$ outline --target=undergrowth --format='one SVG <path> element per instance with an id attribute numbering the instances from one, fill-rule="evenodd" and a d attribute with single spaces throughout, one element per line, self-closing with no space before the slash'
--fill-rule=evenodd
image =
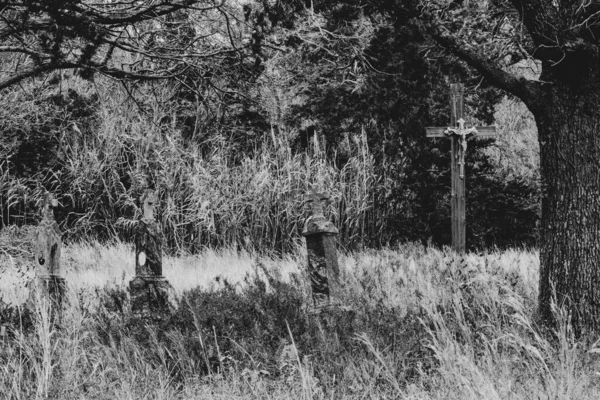
<path id="1" fill-rule="evenodd" d="M 277 259 L 253 258 L 253 269 L 238 281 L 219 277 L 206 287 L 189 288 L 178 292 L 177 308 L 170 318 L 155 323 L 132 316 L 126 286 L 93 281 L 89 290 L 71 290 L 60 327 L 50 322 L 41 299 L 30 310 L 33 323 L 26 325 L 10 320 L 10 335 L 3 338 L 0 368 L 0 386 L 8 389 L 6 399 L 33 398 L 119 398 L 178 399 L 238 397 L 261 398 L 352 398 L 467 399 L 521 398 L 576 399 L 597 398 L 598 349 L 592 337 L 577 341 L 570 328 L 568 316 L 558 304 L 555 309 L 558 328 L 546 332 L 537 325 L 535 312 L 537 257 L 525 251 L 469 255 L 462 261 L 449 252 L 408 245 L 392 250 L 371 251 L 340 256 L 341 284 L 334 295 L 355 312 L 335 318 L 317 318 L 306 313 L 310 298 L 303 267 L 285 277 L 277 268 Z"/>

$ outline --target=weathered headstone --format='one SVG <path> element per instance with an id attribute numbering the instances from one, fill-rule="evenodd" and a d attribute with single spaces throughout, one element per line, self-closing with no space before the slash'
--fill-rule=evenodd
<path id="1" fill-rule="evenodd" d="M 41 293 L 41 298 L 45 298 L 50 300 L 53 317 L 56 312 L 60 313 L 66 288 L 65 280 L 62 274 L 60 259 L 62 243 L 60 230 L 55 218 L 54 209 L 58 207 L 58 200 L 50 193 L 46 193 L 43 200 L 41 212 L 42 218 L 37 228 L 35 252 L 36 263 L 34 284 L 30 296 L 30 301 L 34 300 L 33 295 L 37 292 Z"/>
<path id="2" fill-rule="evenodd" d="M 350 307 L 344 305 L 339 301 L 340 285 L 340 274 L 337 253 L 337 241 L 338 229 L 325 217 L 324 212 L 325 203 L 330 197 L 326 194 L 313 191 L 305 196 L 305 200 L 311 207 L 311 214 L 305 222 L 302 234 L 306 238 L 308 271 L 311 283 L 313 306 L 307 308 L 307 314 L 315 328 L 322 332 L 327 330 L 328 334 L 324 340 L 331 341 L 337 346 L 351 338 L 353 334 L 353 328 L 352 324 L 356 312 Z"/>
<path id="3" fill-rule="evenodd" d="M 481 137 L 492 137 L 496 135 L 496 128 L 492 126 L 465 127 L 464 112 L 464 87 L 462 83 L 452 83 L 450 87 L 451 127 L 425 127 L 427 137 L 435 138 L 446 137 L 451 139 L 451 197 L 452 247 L 458 254 L 464 254 L 466 246 L 466 216 L 465 179 L 465 158 L 467 147 L 467 140 L 470 136 Z"/>
<path id="4" fill-rule="evenodd" d="M 162 274 L 162 237 L 159 225 L 154 216 L 155 207 L 159 201 L 155 191 L 147 189 L 141 198 L 143 214 L 135 229 L 135 271 L 136 275 L 129 285 L 132 311 L 139 316 L 152 319 L 163 319 L 168 317 L 173 310 L 173 288 Z"/>
<path id="5" fill-rule="evenodd" d="M 311 214 L 305 222 L 302 234 L 306 239 L 308 266 L 308 270 L 311 282 L 313 302 L 315 307 L 321 307 L 329 305 L 331 300 L 330 279 L 337 284 L 339 277 L 339 269 L 336 246 L 336 237 L 338 233 L 338 229 L 324 215 L 324 201 L 328 201 L 329 195 L 322 193 L 313 192 L 306 196 L 305 201 L 311 205 Z"/>

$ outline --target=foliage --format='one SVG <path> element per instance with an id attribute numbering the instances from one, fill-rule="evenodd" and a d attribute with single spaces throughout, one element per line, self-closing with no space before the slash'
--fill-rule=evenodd
<path id="1" fill-rule="evenodd" d="M 91 79 L 96 72 L 119 79 L 155 79 L 174 78 L 191 69 L 202 72 L 202 65 L 206 59 L 222 60 L 226 58 L 230 61 L 243 55 L 244 49 L 250 47 L 250 42 L 243 46 L 236 46 L 236 36 L 242 33 L 230 22 L 230 18 L 236 18 L 241 10 L 212 1 L 194 0 L 159 1 L 150 3 L 127 0 L 122 2 L 92 2 L 79 0 L 57 1 L 18 0 L 0 2 L 4 17 L 0 25 L 1 52 L 8 56 L 3 61 L 5 75 L 0 83 L 0 89 L 12 86 L 28 78 L 40 76 L 55 70 L 78 70 L 82 78 Z"/>
<path id="2" fill-rule="evenodd" d="M 1 225 L 35 223 L 36 203 L 44 189 L 58 192 L 62 205 L 58 218 L 68 238 L 128 238 L 127 221 L 137 217 L 137 197 L 145 184 L 161 190 L 161 219 L 169 251 L 197 250 L 201 247 L 231 245 L 283 252 L 292 249 L 298 240 L 303 211 L 300 203 L 303 193 L 313 185 L 332 188 L 331 216 L 340 229 L 343 247 L 379 246 L 409 240 L 430 241 L 438 245 L 449 243 L 448 143 L 424 138 L 422 126 L 447 124 L 447 80 L 462 79 L 467 83 L 467 113 L 474 116 L 471 122 L 489 123 L 499 96 L 463 65 L 455 65 L 438 56 L 421 32 L 418 12 L 409 1 L 392 10 L 374 2 L 321 4 L 309 9 L 296 2 L 275 2 L 198 12 L 182 8 L 159 17 L 153 23 L 169 27 L 159 36 L 148 21 L 138 25 L 152 50 L 153 74 L 179 62 L 189 66 L 170 82 L 111 81 L 99 75 L 90 81 L 70 71 L 60 71 L 9 89 L 2 110 L 2 154 L 7 155 L 0 164 Z M 467 157 L 469 221 L 468 241 L 472 248 L 536 243 L 538 175 L 504 174 L 491 141 L 471 141 Z M 218 19 L 201 29 L 215 39 L 233 26 L 229 44 L 219 42 L 216 56 L 208 59 L 172 59 L 172 52 L 190 44 L 199 19 L 221 10 L 238 22 L 228 24 Z M 124 52 L 116 52 L 111 62 L 130 60 Z M 509 155 L 510 164 L 519 164 L 520 149 Z M 203 50 L 215 44 L 210 40 L 193 42 Z M 235 55 L 224 50 L 235 44 Z M 384 17 L 396 22 L 382 23 Z M 172 46 L 161 50 L 163 42 Z"/>
<path id="3" fill-rule="evenodd" d="M 280 79 L 287 90 L 280 112 L 297 133 L 293 149 L 301 152 L 314 136 L 324 137 L 327 155 L 341 166 L 346 161 L 349 147 L 356 136 L 365 135 L 375 161 L 374 170 L 379 180 L 373 195 L 373 209 L 377 215 L 377 222 L 366 230 L 386 233 L 366 241 L 370 246 L 405 240 L 430 240 L 439 245 L 449 243 L 449 145 L 446 140 L 434 142 L 423 135 L 423 126 L 442 126 L 448 123 L 447 81 L 462 80 L 467 84 L 466 113 L 470 123 L 492 124 L 496 104 L 501 100 L 499 92 L 484 82 L 468 66 L 442 56 L 427 36 L 423 35 L 419 11 L 412 2 L 346 2 L 342 1 L 317 5 L 313 8 L 300 10 L 294 29 L 283 32 L 289 53 L 271 59 L 274 69 L 286 72 Z M 486 157 L 493 142 L 472 140 L 467 154 L 469 221 L 469 242 L 473 248 L 481 246 L 535 243 L 536 209 L 538 183 L 534 177 L 507 179 Z M 490 224 L 486 209 L 500 209 L 509 208 L 497 214 L 497 224 Z M 519 222 L 518 227 L 512 223 L 516 217 Z M 510 160 L 519 163 L 517 155 Z"/>

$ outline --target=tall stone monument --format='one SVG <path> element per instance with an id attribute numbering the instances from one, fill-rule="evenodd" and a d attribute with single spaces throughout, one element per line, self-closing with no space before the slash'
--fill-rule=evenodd
<path id="1" fill-rule="evenodd" d="M 324 212 L 325 203 L 330 197 L 326 194 L 313 191 L 305 196 L 305 201 L 310 204 L 311 214 L 305 222 L 302 234 L 306 238 L 308 272 L 310 277 L 313 305 L 306 310 L 311 322 L 317 330 L 329 332 L 327 340 L 338 346 L 351 340 L 354 331 L 353 326 L 353 321 L 356 314 L 352 308 L 341 303 L 339 296 L 341 292 L 340 272 L 337 254 L 337 241 L 338 229 L 325 217 Z"/>
<path id="2" fill-rule="evenodd" d="M 305 222 L 302 234 L 306 239 L 308 266 L 308 270 L 311 282 L 313 302 L 315 308 L 321 308 L 331 305 L 331 282 L 336 286 L 339 282 L 339 266 L 337 257 L 336 238 L 338 231 L 334 224 L 324 216 L 324 203 L 330 197 L 326 194 L 313 191 L 305 196 L 306 202 L 310 204 L 311 210 L 311 214 Z"/>
<path id="3" fill-rule="evenodd" d="M 135 271 L 136 275 L 129 285 L 132 311 L 140 317 L 158 320 L 167 318 L 172 314 L 174 295 L 173 288 L 162 274 L 162 236 L 159 225 L 154 216 L 155 209 L 158 203 L 158 196 L 154 190 L 146 190 L 140 200 L 143 210 L 143 214 L 135 229 Z"/>

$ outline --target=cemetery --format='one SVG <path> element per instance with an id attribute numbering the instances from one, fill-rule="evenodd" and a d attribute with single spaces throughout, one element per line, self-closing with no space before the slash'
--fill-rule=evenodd
<path id="1" fill-rule="evenodd" d="M 593 2 L 459 2 L 440 0 L 333 2 L 240 2 L 200 0 L 93 2 L 82 0 L 43 2 L 17 0 L 0 8 L 0 400 L 37 399 L 597 399 L 600 394 L 600 269 L 596 268 L 600 255 L 600 147 L 597 140 L 600 46 L 600 11 Z"/>

